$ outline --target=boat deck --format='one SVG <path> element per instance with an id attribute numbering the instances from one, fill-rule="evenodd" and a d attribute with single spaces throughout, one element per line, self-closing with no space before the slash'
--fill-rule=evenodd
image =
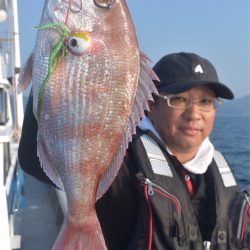
<path id="1" fill-rule="evenodd" d="M 37 180 L 31 176 L 25 173 L 24 191 L 25 203 L 21 213 L 21 250 L 50 250 L 56 238 L 61 227 L 63 215 L 56 195 L 55 189 L 49 185 L 43 183 Z"/>

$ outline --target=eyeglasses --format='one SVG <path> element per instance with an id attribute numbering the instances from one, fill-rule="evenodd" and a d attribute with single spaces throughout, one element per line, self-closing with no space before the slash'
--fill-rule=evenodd
<path id="1" fill-rule="evenodd" d="M 196 104 L 199 108 L 199 110 L 206 112 L 211 112 L 209 111 L 217 110 L 222 104 L 222 100 L 215 98 L 201 98 L 192 100 L 190 98 L 179 95 L 169 95 L 165 96 L 159 96 L 161 97 L 165 100 L 167 101 L 168 106 L 177 109 L 187 109 L 190 107 L 194 104 Z"/>

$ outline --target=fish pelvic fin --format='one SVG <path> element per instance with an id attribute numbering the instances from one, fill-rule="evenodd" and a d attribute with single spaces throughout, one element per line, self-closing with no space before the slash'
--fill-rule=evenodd
<path id="1" fill-rule="evenodd" d="M 24 66 L 21 71 L 19 76 L 17 90 L 17 94 L 19 94 L 23 92 L 23 91 L 27 89 L 27 88 L 31 83 L 32 74 L 33 60 L 33 53 L 32 53 L 27 60 Z"/>
<path id="2" fill-rule="evenodd" d="M 120 146 L 110 166 L 99 182 L 96 199 L 98 200 L 108 189 L 115 178 L 120 168 L 127 150 L 129 142 L 133 141 L 132 140 L 132 135 L 136 133 L 136 128 L 139 124 L 141 119 L 145 116 L 145 110 L 149 111 L 148 101 L 153 101 L 153 97 L 152 94 L 159 94 L 152 80 L 159 80 L 157 76 L 154 72 L 149 65 L 150 61 L 147 56 L 140 52 L 140 70 L 137 88 L 135 96 L 133 101 L 132 110 L 128 122 L 125 133 L 121 141 Z"/>
<path id="3" fill-rule="evenodd" d="M 44 141 L 39 137 L 39 133 L 38 132 L 37 139 L 37 155 L 39 159 L 41 166 L 44 172 L 48 177 L 60 190 L 64 190 L 63 182 L 62 181 L 56 167 L 49 161 L 47 155 L 46 150 L 44 145 L 45 145 Z"/>
<path id="4" fill-rule="evenodd" d="M 93 250 L 107 250 L 101 228 L 96 216 L 94 217 L 88 218 L 88 224 L 79 225 L 75 225 L 66 218 L 61 229 L 57 238 L 51 250 L 88 250 L 86 249 Z"/>

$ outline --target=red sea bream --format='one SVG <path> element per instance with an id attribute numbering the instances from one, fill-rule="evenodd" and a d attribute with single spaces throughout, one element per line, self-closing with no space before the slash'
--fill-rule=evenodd
<path id="1" fill-rule="evenodd" d="M 56 241 L 53 246 L 53 250 L 74 250 L 78 249 L 93 250 L 100 250 L 107 249 L 95 211 L 95 201 L 104 194 L 114 179 L 119 169 L 136 126 L 144 115 L 144 110 L 148 109 L 148 100 L 152 100 L 152 94 L 157 92 L 152 82 L 156 77 L 148 65 L 147 58 L 139 52 L 138 45 L 133 24 L 126 4 L 124 0 L 46 0 L 40 24 L 37 28 L 37 37 L 35 47 L 20 75 L 19 92 L 23 91 L 32 81 L 33 109 L 38 124 L 37 153 L 43 170 L 56 185 L 66 193 L 68 208 L 68 213 Z"/>

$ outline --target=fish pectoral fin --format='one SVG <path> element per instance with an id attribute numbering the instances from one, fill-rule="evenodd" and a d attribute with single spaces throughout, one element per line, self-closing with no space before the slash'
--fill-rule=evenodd
<path id="1" fill-rule="evenodd" d="M 33 52 L 29 57 L 21 71 L 18 81 L 19 82 L 17 88 L 17 92 L 18 94 L 24 91 L 31 83 L 32 72 L 33 62 Z"/>

